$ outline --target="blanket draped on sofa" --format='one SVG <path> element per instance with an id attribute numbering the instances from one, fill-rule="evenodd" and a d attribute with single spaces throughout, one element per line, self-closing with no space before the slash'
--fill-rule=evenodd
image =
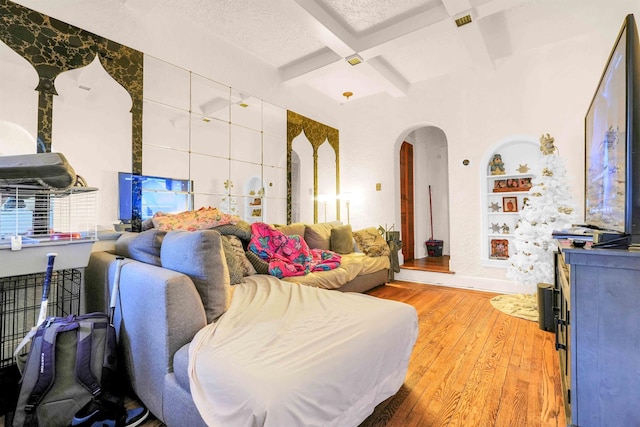
<path id="1" fill-rule="evenodd" d="M 305 275 L 310 272 L 331 270 L 339 266 L 341 261 L 341 255 L 331 251 L 310 248 L 301 236 L 293 235 L 288 236 L 265 223 L 253 223 L 251 227 L 252 235 L 248 248 L 262 259 L 269 262 L 269 274 L 279 278 Z"/>

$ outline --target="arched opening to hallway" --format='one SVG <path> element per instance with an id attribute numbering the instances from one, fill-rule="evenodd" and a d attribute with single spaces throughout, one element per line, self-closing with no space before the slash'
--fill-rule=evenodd
<path id="1" fill-rule="evenodd" d="M 449 251 L 449 207 L 448 146 L 446 136 L 440 128 L 430 125 L 417 125 L 402 133 L 397 142 L 397 165 L 398 174 L 397 221 L 400 225 L 402 244 L 401 263 L 403 268 L 414 268 L 441 271 L 448 271 Z M 443 241 L 442 257 L 428 257 L 426 241 L 431 238 Z"/>

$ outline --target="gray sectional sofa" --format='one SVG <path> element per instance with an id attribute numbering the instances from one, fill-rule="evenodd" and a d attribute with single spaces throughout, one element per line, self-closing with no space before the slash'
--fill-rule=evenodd
<path id="1" fill-rule="evenodd" d="M 117 266 L 116 253 L 125 256 L 120 269 L 120 293 L 115 315 L 115 324 L 122 353 L 122 364 L 134 392 L 158 419 L 170 426 L 195 426 L 205 425 L 191 397 L 187 371 L 189 358 L 188 347 L 195 334 L 222 313 L 230 302 L 229 266 L 226 262 L 222 236 L 216 231 L 210 230 L 194 232 L 162 232 L 150 230 L 142 233 L 127 233 L 119 238 L 114 251 L 98 251 L 92 253 L 85 273 L 85 306 L 87 312 L 107 310 L 110 287 L 114 280 Z M 356 275 L 335 288 L 344 291 L 363 291 L 387 282 L 388 262 L 386 267 Z M 367 257 L 357 253 L 356 258 Z M 216 301 L 212 308 L 211 301 Z"/>

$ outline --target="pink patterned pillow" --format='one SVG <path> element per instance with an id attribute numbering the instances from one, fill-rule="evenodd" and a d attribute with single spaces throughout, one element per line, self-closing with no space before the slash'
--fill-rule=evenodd
<path id="1" fill-rule="evenodd" d="M 241 217 L 220 212 L 217 208 L 203 207 L 194 211 L 187 211 L 176 214 L 169 214 L 158 212 L 151 218 L 155 229 L 162 231 L 181 230 L 190 231 L 208 229 L 222 225 L 233 224 L 237 224 Z"/>

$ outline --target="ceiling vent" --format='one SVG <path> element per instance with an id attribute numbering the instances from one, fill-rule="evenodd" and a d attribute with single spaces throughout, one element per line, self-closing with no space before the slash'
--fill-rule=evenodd
<path id="1" fill-rule="evenodd" d="M 350 56 L 344 59 L 351 65 L 354 66 L 359 64 L 363 62 L 363 60 L 358 54 L 354 54 Z"/>
<path id="2" fill-rule="evenodd" d="M 454 20 L 458 28 L 459 27 L 471 23 L 472 21 L 471 15 L 468 14 Z"/>

